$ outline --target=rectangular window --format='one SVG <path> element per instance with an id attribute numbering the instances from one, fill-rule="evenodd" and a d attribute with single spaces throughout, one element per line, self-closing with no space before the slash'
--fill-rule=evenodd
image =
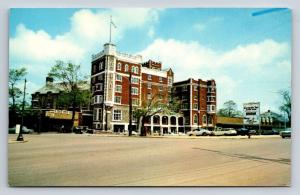
<path id="1" fill-rule="evenodd" d="M 152 98 L 151 93 L 148 93 L 147 95 L 147 99 L 151 99 Z"/>
<path id="2" fill-rule="evenodd" d="M 198 86 L 194 85 L 194 87 L 193 85 L 194 91 L 198 91 Z"/>
<path id="3" fill-rule="evenodd" d="M 136 84 L 140 83 L 139 82 L 139 79 L 135 77 L 132 77 L 131 79 L 131 83 Z"/>
<path id="4" fill-rule="evenodd" d="M 93 94 L 95 90 L 95 86 L 92 86 L 92 92 Z"/>
<path id="5" fill-rule="evenodd" d="M 173 79 L 172 78 L 168 78 L 168 85 L 172 85 L 173 83 Z"/>
<path id="6" fill-rule="evenodd" d="M 159 91 L 163 91 L 163 86 L 159 86 Z"/>
<path id="7" fill-rule="evenodd" d="M 215 106 L 213 105 L 211 105 L 211 110 L 214 111 L 215 111 Z"/>
<path id="8" fill-rule="evenodd" d="M 99 70 L 101 71 L 103 68 L 103 62 L 100 62 L 99 65 Z"/>
<path id="9" fill-rule="evenodd" d="M 198 109 L 198 104 L 196 103 L 194 103 L 194 109 Z"/>
<path id="10" fill-rule="evenodd" d="M 148 80 L 152 80 L 152 76 L 150 75 L 148 75 Z"/>
<path id="11" fill-rule="evenodd" d="M 161 77 L 159 77 L 159 82 L 162 82 L 163 80 L 163 78 Z"/>
<path id="12" fill-rule="evenodd" d="M 94 103 L 103 103 L 103 96 L 101 95 L 98 95 L 94 96 Z"/>
<path id="13" fill-rule="evenodd" d="M 98 117 L 97 118 L 98 114 L 98 109 L 95 108 L 93 111 L 93 120 L 96 121 Z"/>
<path id="14" fill-rule="evenodd" d="M 138 95 L 138 88 L 136 87 L 132 87 L 131 90 L 131 94 L 134 95 Z"/>
<path id="15" fill-rule="evenodd" d="M 118 81 L 122 81 L 122 76 L 118 74 L 116 76 L 116 80 Z"/>
<path id="16" fill-rule="evenodd" d="M 182 109 L 188 109 L 189 108 L 189 104 L 187 103 L 183 103 L 182 105 Z"/>
<path id="17" fill-rule="evenodd" d="M 147 86 L 148 89 L 152 89 L 152 87 L 151 83 L 148 83 Z"/>
<path id="18" fill-rule="evenodd" d="M 117 121 L 123 120 L 122 119 L 122 114 L 121 110 L 113 110 L 113 119 Z"/>
<path id="19" fill-rule="evenodd" d="M 103 91 L 103 83 L 100 83 L 99 86 L 99 90 L 102 91 Z"/>
<path id="20" fill-rule="evenodd" d="M 116 85 L 116 92 L 121 93 L 122 91 L 122 86 L 120 85 Z"/>
<path id="21" fill-rule="evenodd" d="M 139 99 L 132 99 L 132 105 L 138 106 L 139 104 Z"/>
<path id="22" fill-rule="evenodd" d="M 103 79 L 103 74 L 99 75 L 98 76 L 98 81 L 102 81 Z"/>
<path id="23" fill-rule="evenodd" d="M 187 91 L 187 86 L 183 86 L 182 90 L 185 91 Z"/>
<path id="24" fill-rule="evenodd" d="M 115 96 L 115 103 L 117 103 L 121 104 L 121 96 Z"/>
<path id="25" fill-rule="evenodd" d="M 98 109 L 98 120 L 101 121 L 102 121 L 102 115 L 103 117 L 102 113 L 102 109 L 100 109 L 102 108 Z"/>

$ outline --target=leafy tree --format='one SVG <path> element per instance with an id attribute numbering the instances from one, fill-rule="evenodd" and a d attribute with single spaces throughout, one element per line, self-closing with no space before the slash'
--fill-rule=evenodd
<path id="1" fill-rule="evenodd" d="M 74 123 L 76 107 L 85 100 L 84 96 L 89 96 L 81 89 L 80 88 L 80 84 L 82 84 L 85 82 L 84 79 L 85 78 L 80 72 L 80 65 L 77 65 L 70 62 L 57 61 L 56 63 L 51 69 L 48 75 L 49 76 L 55 78 L 55 80 L 60 81 L 65 91 L 64 92 L 61 97 L 59 101 L 60 104 L 65 103 L 66 103 L 72 107 L 72 125 L 74 125 Z"/>
<path id="2" fill-rule="evenodd" d="M 13 111 L 15 111 L 17 106 L 17 100 L 21 97 L 22 93 L 23 93 L 21 89 L 20 89 L 15 86 L 19 83 L 18 82 L 22 80 L 27 73 L 26 68 L 22 68 L 18 69 L 10 69 L 9 72 L 9 99 L 10 97 L 12 101 L 10 107 Z"/>
<path id="3" fill-rule="evenodd" d="M 15 86 L 25 77 L 25 76 L 27 73 L 25 68 L 21 68 L 17 69 L 10 69 L 9 72 L 9 96 L 9 126 L 14 126 L 16 123 L 18 119 L 17 114 L 17 112 L 21 110 L 21 105 L 19 101 L 19 99 L 22 95 L 23 94 L 22 90 Z"/>
<path id="4" fill-rule="evenodd" d="M 232 100 L 228 100 L 230 101 L 226 101 L 223 105 L 223 108 L 219 109 L 217 114 L 219 115 L 217 116 L 232 117 L 242 116 L 241 112 L 237 110 L 237 104 Z"/>
<path id="5" fill-rule="evenodd" d="M 283 101 L 282 105 L 278 108 L 284 113 L 285 113 L 288 118 L 288 125 L 290 128 L 291 122 L 291 94 L 289 90 L 282 90 L 278 93 L 281 95 Z"/>
<path id="6" fill-rule="evenodd" d="M 154 96 L 140 107 L 136 108 L 133 112 L 133 114 L 138 120 L 138 129 L 140 133 L 141 136 L 145 136 L 148 134 L 145 130 L 144 126 L 146 119 L 157 114 L 171 114 L 178 113 L 178 112 L 180 108 L 180 102 L 175 98 L 171 98 L 171 101 L 167 104 L 161 101 L 160 102 L 159 94 L 155 94 Z"/>

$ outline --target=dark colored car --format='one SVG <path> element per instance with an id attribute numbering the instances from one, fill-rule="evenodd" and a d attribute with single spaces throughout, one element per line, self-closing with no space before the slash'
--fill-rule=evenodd
<path id="1" fill-rule="evenodd" d="M 242 128 L 235 130 L 237 131 L 237 135 L 248 135 L 249 131 L 247 128 Z"/>
<path id="2" fill-rule="evenodd" d="M 277 135 L 280 133 L 276 130 L 262 130 L 261 134 L 264 135 Z"/>

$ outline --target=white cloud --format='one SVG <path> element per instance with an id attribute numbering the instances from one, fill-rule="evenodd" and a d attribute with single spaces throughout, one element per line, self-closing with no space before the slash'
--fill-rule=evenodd
<path id="1" fill-rule="evenodd" d="M 97 52 L 101 49 L 103 44 L 109 40 L 109 30 L 110 16 L 113 15 L 113 20 L 117 27 L 112 29 L 113 42 L 120 40 L 125 31 L 133 28 L 137 28 L 145 26 L 151 26 L 158 21 L 158 9 L 137 9 L 116 9 L 96 11 L 92 11 L 88 9 L 82 9 L 74 13 L 72 17 L 70 18 L 71 26 L 68 32 L 56 35 L 51 35 L 42 29 L 35 31 L 28 28 L 23 24 L 18 24 L 15 37 L 10 37 L 9 44 L 9 49 L 10 67 L 26 67 L 29 73 L 28 77 L 33 78 L 37 84 L 43 84 L 44 79 L 51 67 L 55 62 L 56 60 L 73 61 L 71 62 L 82 64 L 84 72 L 88 74 L 90 70 L 90 57 L 95 51 Z"/>
<path id="2" fill-rule="evenodd" d="M 232 99 L 237 102 L 240 106 L 245 102 L 251 100 L 261 101 L 266 105 L 271 105 L 276 109 L 275 103 L 270 102 L 270 98 L 276 99 L 276 94 L 264 93 L 271 86 L 273 91 L 285 87 L 286 83 L 290 78 L 290 50 L 287 43 L 283 43 L 268 39 L 257 43 L 253 43 L 246 45 L 240 45 L 230 50 L 221 52 L 204 46 L 197 42 L 184 42 L 172 39 L 165 40 L 161 39 L 156 39 L 149 46 L 139 53 L 142 54 L 144 59 L 155 59 L 159 58 L 162 61 L 164 68 L 171 67 L 175 73 L 175 81 L 185 80 L 192 77 L 196 79 L 200 78 L 205 80 L 215 78 L 218 90 L 218 105 L 220 109 L 225 101 Z"/>

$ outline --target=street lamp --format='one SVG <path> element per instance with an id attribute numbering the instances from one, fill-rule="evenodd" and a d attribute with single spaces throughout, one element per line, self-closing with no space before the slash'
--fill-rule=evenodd
<path id="1" fill-rule="evenodd" d="M 21 120 L 21 125 L 20 129 L 19 134 L 16 141 L 24 141 L 23 134 L 22 135 L 23 124 L 24 120 L 23 122 L 24 110 L 25 103 L 26 89 L 26 77 L 24 83 L 23 99 L 22 105 Z"/>

